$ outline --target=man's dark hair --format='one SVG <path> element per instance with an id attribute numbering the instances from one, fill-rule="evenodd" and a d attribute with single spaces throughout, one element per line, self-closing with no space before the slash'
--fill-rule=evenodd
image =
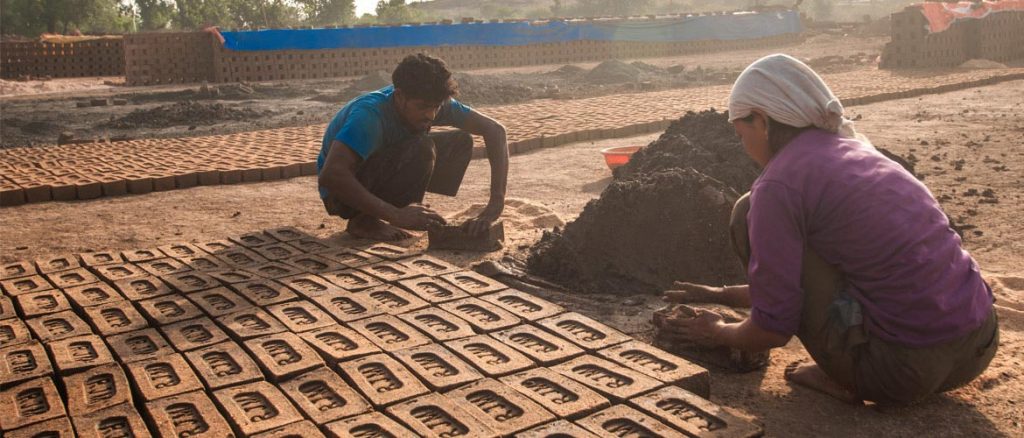
<path id="1" fill-rule="evenodd" d="M 458 85 L 444 61 L 436 57 L 420 53 L 405 57 L 392 73 L 392 81 L 394 86 L 410 99 L 418 99 L 430 102 L 441 102 L 458 94 Z"/>

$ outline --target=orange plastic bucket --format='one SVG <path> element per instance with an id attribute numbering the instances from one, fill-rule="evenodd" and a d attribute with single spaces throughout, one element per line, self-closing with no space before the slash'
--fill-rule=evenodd
<path id="1" fill-rule="evenodd" d="M 603 155 L 608 168 L 613 170 L 629 162 L 631 155 L 643 147 L 641 146 L 625 146 L 621 147 L 606 148 L 600 151 Z"/>

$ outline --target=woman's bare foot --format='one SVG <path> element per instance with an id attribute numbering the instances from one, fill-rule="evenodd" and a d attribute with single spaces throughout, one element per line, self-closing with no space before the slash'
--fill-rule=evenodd
<path id="1" fill-rule="evenodd" d="M 839 385 L 829 377 L 815 364 L 806 364 L 801 361 L 797 361 L 792 363 L 786 367 L 784 374 L 785 379 L 794 383 L 826 394 L 846 403 L 855 404 L 863 403 L 856 395 Z"/>
<path id="2" fill-rule="evenodd" d="M 402 229 L 386 223 L 376 218 L 364 215 L 359 215 L 349 220 L 346 231 L 356 237 L 370 240 L 381 241 L 394 241 L 407 239 L 413 236 L 410 233 Z"/>

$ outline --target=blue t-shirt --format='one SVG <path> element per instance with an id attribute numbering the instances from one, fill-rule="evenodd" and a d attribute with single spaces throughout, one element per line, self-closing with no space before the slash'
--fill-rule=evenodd
<path id="1" fill-rule="evenodd" d="M 379 90 L 365 94 L 352 100 L 341 109 L 328 126 L 322 141 L 322 147 L 317 160 L 317 170 L 318 176 L 323 168 L 332 143 L 335 139 L 348 146 L 364 160 L 378 150 L 400 144 L 412 138 L 414 134 L 406 127 L 392 103 L 394 87 L 390 85 Z M 443 103 L 432 125 L 437 126 L 451 126 L 462 128 L 470 108 L 451 97 Z M 321 187 L 320 194 L 321 198 L 326 198 L 326 191 Z"/>

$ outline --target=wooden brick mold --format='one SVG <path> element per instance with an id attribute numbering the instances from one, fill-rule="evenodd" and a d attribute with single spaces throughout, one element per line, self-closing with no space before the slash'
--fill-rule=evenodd
<path id="1" fill-rule="evenodd" d="M 445 395 L 501 436 L 508 436 L 554 420 L 555 416 L 540 405 L 509 387 L 493 379 L 483 379 L 449 392 Z"/>
<path id="2" fill-rule="evenodd" d="M 577 424 L 600 436 L 640 436 L 661 437 L 680 436 L 680 434 L 670 427 L 651 417 L 626 405 L 616 405 L 577 421 Z"/>
<path id="3" fill-rule="evenodd" d="M 344 418 L 367 413 L 373 410 L 372 406 L 355 390 L 348 385 L 332 370 L 325 368 L 319 368 L 288 380 L 281 384 L 281 388 L 304 414 L 308 418 L 318 425 L 323 425 Z"/>
<path id="4" fill-rule="evenodd" d="M 385 406 L 425 394 L 429 391 L 406 367 L 386 354 L 376 354 L 343 362 L 338 365 L 338 371 L 362 393 L 370 403 L 379 408 Z"/>
<path id="5" fill-rule="evenodd" d="M 570 361 L 550 367 L 552 370 L 577 381 L 606 396 L 616 402 L 620 402 L 663 386 L 661 382 L 634 371 L 595 356 L 585 355 Z"/>
<path id="6" fill-rule="evenodd" d="M 432 393 L 388 408 L 387 412 L 412 429 L 420 436 L 435 438 L 458 436 L 489 437 L 497 437 L 497 434 L 462 408 L 454 401 L 440 394 Z"/>
<path id="7" fill-rule="evenodd" d="M 0 392 L 0 407 L 5 414 L 0 417 L 0 430 L 12 430 L 44 421 L 65 416 L 65 407 L 51 378 L 38 378 L 24 382 Z"/>
<path id="8" fill-rule="evenodd" d="M 634 340 L 603 349 L 597 352 L 599 356 L 656 379 L 665 383 L 677 385 L 702 397 L 710 398 L 710 377 L 707 370 L 684 359 L 642 342 Z"/>
<path id="9" fill-rule="evenodd" d="M 749 438 L 761 436 L 764 430 L 749 421 L 743 420 L 727 412 L 713 403 L 679 387 L 669 386 L 632 399 L 629 404 L 678 430 L 687 436 L 695 436 Z"/>
<path id="10" fill-rule="evenodd" d="M 241 384 L 254 382 L 263 380 L 263 375 L 258 366 L 242 349 L 239 345 L 229 341 L 227 341 L 184 353 L 186 357 L 208 390 L 215 390 Z"/>
<path id="11" fill-rule="evenodd" d="M 72 416 L 80 416 L 85 415 L 125 403 L 129 404 L 133 403 L 133 399 L 128 381 L 124 372 L 118 364 L 108 364 L 91 368 L 82 372 L 63 377 L 63 385 L 67 395 L 67 406 L 68 414 Z"/>
<path id="12" fill-rule="evenodd" d="M 225 419 L 221 416 L 213 402 L 206 393 L 199 391 L 194 391 L 187 393 L 168 397 L 146 403 L 144 411 L 152 429 L 158 436 L 173 437 L 219 438 L 232 436 L 232 429 Z"/>
<path id="13" fill-rule="evenodd" d="M 363 336 L 349 328 L 337 325 L 301 333 L 300 337 L 316 350 L 328 365 L 332 367 L 341 362 L 363 356 L 380 352 L 381 350 Z"/>
<path id="14" fill-rule="evenodd" d="M 385 415 L 379 412 L 371 412 L 369 413 L 336 421 L 326 425 L 326 435 L 331 438 L 368 437 L 398 437 L 413 436 L 414 433 Z"/>
<path id="15" fill-rule="evenodd" d="M 80 417 L 76 416 L 72 418 L 77 436 L 85 438 L 105 438 L 110 436 L 127 437 L 137 437 L 150 436 L 147 426 L 135 408 L 129 404 L 123 404 L 105 409 Z"/>
<path id="16" fill-rule="evenodd" d="M 0 386 L 4 387 L 33 378 L 49 375 L 53 373 L 52 365 L 42 344 L 37 341 L 13 346 L 0 349 Z"/>
<path id="17" fill-rule="evenodd" d="M 214 391 L 214 396 L 227 415 L 227 419 L 233 426 L 236 432 L 243 436 L 249 436 L 300 421 L 302 417 L 285 395 L 275 386 L 266 382 L 256 382 Z"/>
<path id="18" fill-rule="evenodd" d="M 547 368 L 537 368 L 504 377 L 500 379 L 503 383 L 525 395 L 556 415 L 561 418 L 577 419 L 596 411 L 610 406 L 608 399 L 582 384 L 551 370 Z"/>

